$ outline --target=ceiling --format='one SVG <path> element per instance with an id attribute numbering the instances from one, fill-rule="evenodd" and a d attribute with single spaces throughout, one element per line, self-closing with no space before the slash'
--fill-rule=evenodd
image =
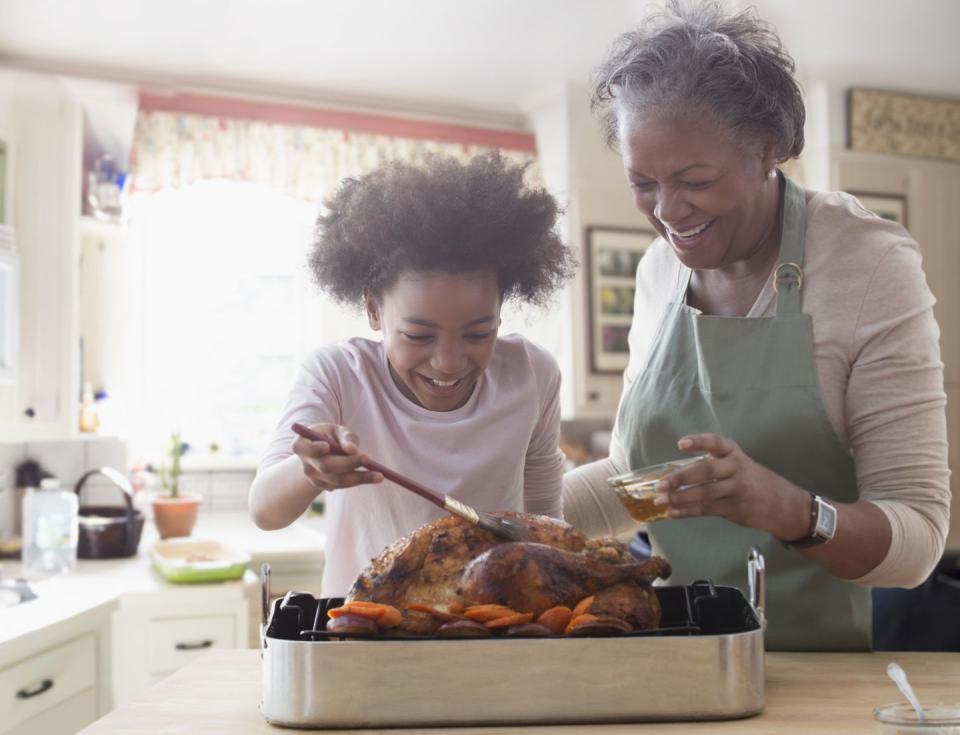
<path id="1" fill-rule="evenodd" d="M 615 35 L 637 23 L 648 3 L 635 0 L 238 0 L 0 0 L 0 64 L 140 84 L 234 91 L 460 118 L 508 127 L 524 127 L 529 106 L 569 81 L 585 81 Z M 960 96 L 959 1 L 953 0 L 755 0 L 762 15 L 775 23 L 806 79 L 825 78 L 867 85 Z M 728 0 L 728 7 L 742 7 L 743 0 Z"/>

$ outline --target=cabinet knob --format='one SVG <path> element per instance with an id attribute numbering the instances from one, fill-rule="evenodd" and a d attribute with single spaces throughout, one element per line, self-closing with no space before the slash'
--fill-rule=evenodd
<path id="1" fill-rule="evenodd" d="M 36 415 L 36 413 L 33 407 L 29 407 L 24 410 L 24 415 L 29 418 L 33 419 Z"/>

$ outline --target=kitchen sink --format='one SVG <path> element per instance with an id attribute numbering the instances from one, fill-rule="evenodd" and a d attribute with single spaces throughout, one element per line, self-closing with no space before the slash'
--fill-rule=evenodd
<path id="1" fill-rule="evenodd" d="M 26 581 L 22 580 L 11 579 L 9 580 L 0 580 L 0 608 L 12 607 L 21 603 L 36 599 L 37 595 L 31 590 Z"/>

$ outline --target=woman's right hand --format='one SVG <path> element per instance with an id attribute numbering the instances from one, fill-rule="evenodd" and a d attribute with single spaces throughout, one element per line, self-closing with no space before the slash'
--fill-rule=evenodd
<path id="1" fill-rule="evenodd" d="M 378 472 L 373 472 L 363 469 L 365 457 L 359 450 L 359 438 L 347 427 L 332 424 L 313 424 L 308 427 L 327 439 L 313 441 L 297 435 L 291 447 L 294 454 L 299 457 L 304 474 L 315 488 L 320 491 L 344 488 L 364 484 L 380 483 L 384 477 Z"/>

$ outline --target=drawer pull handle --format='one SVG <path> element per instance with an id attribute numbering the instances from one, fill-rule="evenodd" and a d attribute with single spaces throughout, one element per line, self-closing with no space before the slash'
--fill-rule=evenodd
<path id="1" fill-rule="evenodd" d="M 44 679 L 35 689 L 31 690 L 25 688 L 20 690 L 16 694 L 16 698 L 21 700 L 31 698 L 42 694 L 53 688 L 55 682 L 51 679 Z"/>
<path id="2" fill-rule="evenodd" d="M 187 650 L 198 650 L 212 647 L 213 643 L 213 640 L 208 639 L 195 643 L 177 643 L 175 646 L 176 650 L 186 651 Z"/>

